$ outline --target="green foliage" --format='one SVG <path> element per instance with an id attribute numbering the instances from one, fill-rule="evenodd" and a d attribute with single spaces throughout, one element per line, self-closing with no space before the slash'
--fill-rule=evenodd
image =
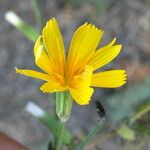
<path id="1" fill-rule="evenodd" d="M 112 124 L 116 124 L 120 122 L 121 122 L 121 120 L 130 115 L 135 111 L 137 107 L 145 102 L 148 102 L 148 100 L 150 97 L 150 91 L 149 93 L 150 87 L 150 77 L 147 77 L 141 82 L 133 86 L 129 87 L 125 90 L 109 97 L 105 102 L 108 107 L 107 112 L 106 112 L 108 116 L 111 123 Z M 147 109 L 146 106 L 145 108 Z"/>
<path id="2" fill-rule="evenodd" d="M 147 125 L 139 124 L 141 123 L 136 123 L 135 125 L 134 123 L 133 129 L 138 133 L 145 135 L 149 135 L 150 137 L 150 127 Z"/>
<path id="3" fill-rule="evenodd" d="M 38 119 L 46 126 L 47 127 L 48 127 L 53 134 L 57 139 L 60 135 L 61 129 L 61 125 L 55 118 L 51 117 L 47 114 L 46 114 Z M 63 132 L 63 141 L 61 141 L 65 144 L 70 144 L 72 139 L 72 137 L 69 131 L 65 128 Z"/>
<path id="4" fill-rule="evenodd" d="M 142 104 L 134 114 L 132 114 L 132 116 L 130 118 L 130 122 L 131 124 L 135 122 L 136 120 L 140 118 L 145 114 L 149 112 L 150 112 L 150 102 L 145 102 L 147 103 Z"/>
<path id="5" fill-rule="evenodd" d="M 128 125 L 123 124 L 118 128 L 117 127 L 116 132 L 123 138 L 127 140 L 134 140 L 135 139 L 135 135 L 134 131 L 127 126 Z"/>
<path id="6" fill-rule="evenodd" d="M 88 144 L 88 143 L 94 136 L 97 132 L 103 129 L 104 121 L 105 121 L 103 117 L 103 120 L 100 122 L 96 124 L 96 125 L 93 129 L 86 137 L 82 143 L 78 146 L 77 146 L 76 150 L 83 150 L 86 144 Z"/>
<path id="7" fill-rule="evenodd" d="M 42 17 L 40 9 L 39 2 L 41 0 L 31 0 L 31 1 L 35 15 L 37 22 L 39 32 L 41 28 L 42 26 Z"/>
<path id="8" fill-rule="evenodd" d="M 30 40 L 34 42 L 35 42 L 39 34 L 32 26 L 30 26 L 24 22 L 22 21 L 20 25 L 16 27 L 21 31 L 19 32 L 24 33 L 22 34 Z"/>

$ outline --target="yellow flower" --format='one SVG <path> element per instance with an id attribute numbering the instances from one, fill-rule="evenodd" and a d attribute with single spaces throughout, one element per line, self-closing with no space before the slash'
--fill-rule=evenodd
<path id="1" fill-rule="evenodd" d="M 43 73 L 32 70 L 28 70 L 16 69 L 16 72 L 27 76 L 47 81 L 39 88 L 44 92 L 52 93 L 53 92 L 70 91 L 70 93 L 73 98 L 78 104 L 83 105 L 88 104 L 94 91 L 93 87 L 111 88 L 115 88 L 121 86 L 126 83 L 126 75 L 125 70 L 114 70 L 97 73 L 93 73 L 94 71 L 112 61 L 119 53 L 121 49 L 121 44 L 114 44 L 116 40 L 115 38 L 107 45 L 103 47 L 96 50 L 99 43 L 103 34 L 103 31 L 95 27 L 94 25 L 87 23 L 84 24 L 77 29 L 74 34 L 70 46 L 69 51 L 67 55 L 66 54 L 62 37 L 61 33 L 58 26 L 57 22 L 54 18 L 48 21 L 42 32 L 42 35 L 39 36 L 35 44 L 34 49 L 35 62 L 37 66 L 41 68 L 44 72 Z"/>

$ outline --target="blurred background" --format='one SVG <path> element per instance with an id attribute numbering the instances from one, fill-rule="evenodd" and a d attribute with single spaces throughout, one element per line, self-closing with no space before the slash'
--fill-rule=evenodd
<path id="1" fill-rule="evenodd" d="M 77 27 L 87 21 L 92 23 L 104 30 L 104 35 L 102 39 L 102 42 L 99 47 L 105 45 L 115 37 L 117 38 L 117 43 L 121 43 L 123 46 L 122 51 L 118 57 L 111 63 L 104 67 L 103 70 L 116 69 L 127 69 L 128 81 L 126 85 L 117 89 L 96 89 L 89 106 L 80 106 L 74 103 L 71 117 L 68 123 L 68 127 L 77 141 L 82 140 L 88 132 L 92 130 L 98 120 L 98 116 L 96 112 L 95 101 L 99 100 L 105 108 L 106 114 L 106 129 L 95 137 L 85 149 L 90 150 L 146 150 L 150 149 L 149 139 L 150 131 L 150 120 L 149 116 L 150 108 L 150 0 L 39 0 L 42 24 L 39 21 L 36 17 L 35 5 L 33 4 L 32 0 L 1 0 L 0 3 L 0 130 L 6 133 L 26 146 L 29 150 L 41 150 L 44 144 L 47 144 L 52 134 L 35 118 L 28 113 L 24 109 L 28 101 L 32 101 L 48 112 L 53 112 L 54 96 L 55 95 L 42 93 L 39 89 L 40 85 L 44 82 L 38 80 L 15 74 L 15 67 L 22 68 L 34 69 L 38 70 L 34 64 L 33 49 L 34 43 L 27 39 L 25 36 L 9 23 L 5 19 L 5 13 L 9 11 L 13 11 L 28 24 L 39 30 L 50 18 L 55 17 L 59 23 L 65 43 L 66 50 L 68 47 L 73 33 Z"/>

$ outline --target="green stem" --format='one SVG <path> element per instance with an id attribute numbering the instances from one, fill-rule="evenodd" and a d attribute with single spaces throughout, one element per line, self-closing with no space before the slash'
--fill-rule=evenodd
<path id="1" fill-rule="evenodd" d="M 62 122 L 61 127 L 60 131 L 61 129 L 60 135 L 57 140 L 56 146 L 56 150 L 61 150 L 63 137 L 64 133 L 64 129 L 65 129 L 66 122 Z"/>
<path id="2" fill-rule="evenodd" d="M 90 132 L 84 141 L 78 146 L 76 150 L 83 150 L 85 145 L 89 142 L 100 129 L 102 129 L 102 128 L 104 124 L 104 120 L 101 122 L 97 123 L 97 124 L 94 129 Z"/>

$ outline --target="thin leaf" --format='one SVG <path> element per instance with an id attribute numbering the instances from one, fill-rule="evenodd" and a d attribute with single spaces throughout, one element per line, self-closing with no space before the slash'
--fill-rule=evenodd
<path id="1" fill-rule="evenodd" d="M 22 33 L 23 33 L 24 36 L 33 42 L 35 42 L 39 34 L 34 27 L 31 26 L 26 23 L 18 16 L 13 12 L 11 11 L 7 12 L 5 15 L 5 19 L 11 24 L 15 27 Z"/>
<path id="2" fill-rule="evenodd" d="M 130 129 L 127 125 L 123 124 L 118 128 L 117 127 L 116 132 L 123 138 L 127 140 L 134 140 L 135 139 L 135 135 L 134 131 Z"/>
<path id="3" fill-rule="evenodd" d="M 42 17 L 40 8 L 39 4 L 39 0 L 31 0 L 33 8 L 37 22 L 38 26 L 38 30 L 40 31 L 42 26 Z"/>
<path id="4" fill-rule="evenodd" d="M 104 118 L 103 117 L 103 121 L 100 122 L 96 124 L 96 125 L 93 130 L 89 133 L 83 142 L 78 146 L 77 146 L 76 150 L 83 150 L 85 146 L 94 136 L 97 132 L 103 129 L 104 122 Z"/>
<path id="5" fill-rule="evenodd" d="M 150 103 L 144 103 L 146 104 L 141 105 L 139 109 L 130 117 L 130 123 L 132 123 L 136 121 L 136 120 L 140 118 L 145 114 L 149 112 L 150 112 Z"/>
<path id="6" fill-rule="evenodd" d="M 26 37 L 30 40 L 34 42 L 35 42 L 39 34 L 34 28 L 28 25 L 24 22 L 23 21 L 20 25 L 19 27 L 18 25 L 18 29 L 19 29 L 21 33 L 24 33 L 22 34 Z"/>
<path id="7" fill-rule="evenodd" d="M 56 136 L 57 139 L 60 135 L 61 130 L 59 129 L 61 129 L 61 125 L 59 123 L 56 119 L 53 118 L 55 117 L 51 117 L 47 114 L 44 114 L 43 116 L 38 119 L 46 126 L 46 127 L 50 129 L 52 133 Z M 63 137 L 63 143 L 66 144 L 70 144 L 72 139 L 72 137 L 69 131 L 65 128 L 63 134 L 64 134 Z"/>
<path id="8" fill-rule="evenodd" d="M 127 88 L 121 92 L 118 92 L 118 93 L 111 96 L 107 98 L 104 102 L 104 103 L 107 107 L 107 115 L 111 124 L 114 125 L 118 124 L 120 122 L 126 117 L 132 114 L 137 107 L 141 104 L 147 102 L 147 98 L 148 100 L 150 97 L 150 90 L 149 92 L 150 86 L 150 77 L 147 77 L 142 81 L 134 85 Z"/>
<path id="9" fill-rule="evenodd" d="M 40 120 L 53 134 L 57 139 L 60 135 L 61 131 L 60 128 L 61 130 L 61 124 L 57 121 L 59 120 L 56 120 L 55 116 L 50 116 L 46 113 L 45 112 L 44 110 L 39 107 L 39 106 L 32 102 L 28 102 L 25 108 L 25 110 Z M 69 144 L 71 142 L 72 138 L 72 137 L 69 131 L 65 128 L 63 133 L 64 133 L 63 139 L 63 143 L 65 144 Z"/>

